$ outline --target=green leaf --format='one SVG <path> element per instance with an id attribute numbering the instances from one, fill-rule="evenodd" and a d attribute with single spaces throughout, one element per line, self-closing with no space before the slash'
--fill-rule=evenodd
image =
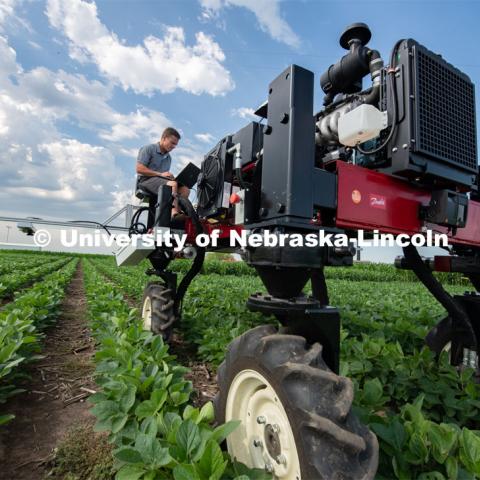
<path id="1" fill-rule="evenodd" d="M 126 465 L 120 469 L 117 473 L 115 479 L 118 480 L 137 480 L 143 476 L 145 472 L 143 468 L 139 466 L 130 465 Z"/>
<path id="2" fill-rule="evenodd" d="M 168 452 L 168 449 L 161 447 L 160 442 L 156 439 L 154 435 L 147 435 L 139 432 L 135 442 L 135 448 L 139 451 L 144 462 L 158 467 L 168 464 L 172 460 Z"/>
<path id="3" fill-rule="evenodd" d="M 206 402 L 208 403 L 204 404 L 200 411 L 200 413 L 197 419 L 196 418 L 196 423 L 199 424 L 203 422 L 209 422 L 213 421 L 214 417 L 214 412 L 213 403 L 211 402 Z"/>
<path id="4" fill-rule="evenodd" d="M 437 425 L 432 422 L 428 431 L 427 430 L 427 435 L 432 447 L 432 455 L 436 461 L 443 465 L 450 453 L 454 449 L 458 435 L 456 429 L 446 424 Z"/>
<path id="5" fill-rule="evenodd" d="M 127 413 L 134 404 L 135 403 L 136 395 L 136 387 L 133 385 L 129 385 L 127 388 L 126 392 L 123 393 L 120 399 L 120 409 L 125 413 Z"/>
<path id="6" fill-rule="evenodd" d="M 444 476 L 444 475 L 437 471 L 435 471 L 431 472 L 423 473 L 418 476 L 418 480 L 446 480 Z"/>
<path id="7" fill-rule="evenodd" d="M 156 418 L 152 416 L 153 417 L 148 417 L 144 419 L 142 423 L 140 428 L 141 432 L 154 437 L 157 435 L 158 428 L 157 424 L 157 420 Z"/>
<path id="8" fill-rule="evenodd" d="M 211 438 L 219 443 L 223 442 L 240 424 L 240 421 L 234 420 L 236 421 L 230 421 L 216 428 L 213 432 Z"/>
<path id="9" fill-rule="evenodd" d="M 367 405 L 377 405 L 382 398 L 383 392 L 383 386 L 378 378 L 373 378 L 375 379 L 370 379 L 365 381 L 363 391 L 363 402 Z"/>
<path id="10" fill-rule="evenodd" d="M 207 442 L 206 447 L 197 467 L 201 477 L 210 480 L 219 480 L 224 472 L 228 462 L 224 461 L 221 449 L 215 441 L 211 440 Z"/>
<path id="11" fill-rule="evenodd" d="M 117 403 L 108 399 L 107 401 L 103 401 L 96 404 L 90 411 L 100 420 L 105 420 L 111 417 L 119 412 Z"/>
<path id="12" fill-rule="evenodd" d="M 144 418 L 153 416 L 155 413 L 155 407 L 150 400 L 146 400 L 139 404 L 135 410 L 135 414 L 138 418 L 140 420 Z"/>
<path id="13" fill-rule="evenodd" d="M 185 452 L 185 456 L 189 459 L 191 458 L 192 454 L 195 450 L 201 443 L 201 437 L 199 428 L 192 420 L 187 420 L 182 423 L 179 428 L 176 435 L 176 442 L 179 447 Z"/>
<path id="14" fill-rule="evenodd" d="M 457 479 L 458 475 L 458 461 L 457 459 L 453 457 L 449 457 L 448 459 L 447 457 L 445 464 L 448 479 Z"/>
<path id="15" fill-rule="evenodd" d="M 114 456 L 121 461 L 126 463 L 133 464 L 142 464 L 142 456 L 137 450 L 130 447 L 124 447 L 114 451 Z"/>
<path id="16" fill-rule="evenodd" d="M 115 434 L 121 431 L 125 425 L 128 420 L 129 416 L 124 414 L 120 413 L 110 418 L 111 424 L 111 432 Z"/>
<path id="17" fill-rule="evenodd" d="M 429 454 L 428 448 L 426 443 L 426 439 L 418 433 L 414 432 L 411 436 L 409 442 L 409 451 L 415 456 L 415 460 L 412 461 L 412 463 L 419 464 L 428 462 Z"/>
<path id="18" fill-rule="evenodd" d="M 389 425 L 386 425 L 375 423 L 370 424 L 370 426 L 375 433 L 384 441 L 391 445 L 395 450 L 400 452 L 402 450 L 406 440 L 406 433 L 404 427 L 396 416 Z"/>
<path id="19" fill-rule="evenodd" d="M 196 471 L 195 467 L 193 465 L 185 464 L 180 464 L 175 467 L 173 471 L 173 475 L 175 480 L 201 480 L 201 479 Z"/>
<path id="20" fill-rule="evenodd" d="M 470 430 L 466 428 L 463 428 L 460 437 L 460 449 L 459 454 L 460 460 L 470 473 L 480 476 L 480 437 Z"/>
<path id="21" fill-rule="evenodd" d="M 250 480 L 272 480 L 272 475 L 268 473 L 261 469 L 251 468 L 248 467 L 242 463 L 235 460 L 233 460 L 232 465 L 235 476 L 235 479 L 239 478 L 244 479 L 242 478 L 246 477 Z"/>
<path id="22" fill-rule="evenodd" d="M 194 407 L 190 405 L 187 405 L 184 410 L 182 416 L 184 421 L 190 419 L 195 422 L 198 423 L 196 420 L 198 417 L 199 413 L 199 409 Z"/>
<path id="23" fill-rule="evenodd" d="M 0 425 L 6 424 L 8 422 L 15 418 L 15 415 L 11 414 L 6 414 L 8 415 L 0 415 Z"/>
<path id="24" fill-rule="evenodd" d="M 158 412 L 163 406 L 168 396 L 168 392 L 165 390 L 163 390 L 158 389 L 153 391 L 151 398 L 152 403 L 155 407 L 156 412 Z"/>

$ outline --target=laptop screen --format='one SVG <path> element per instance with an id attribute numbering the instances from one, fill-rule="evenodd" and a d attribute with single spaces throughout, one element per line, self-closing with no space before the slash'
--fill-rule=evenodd
<path id="1" fill-rule="evenodd" d="M 198 176 L 200 172 L 200 168 L 191 162 L 189 162 L 180 172 L 175 179 L 180 185 L 183 185 L 189 188 L 193 187 L 197 181 Z"/>

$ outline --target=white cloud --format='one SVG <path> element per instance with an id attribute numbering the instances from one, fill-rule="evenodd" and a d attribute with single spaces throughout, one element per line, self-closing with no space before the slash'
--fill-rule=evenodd
<path id="1" fill-rule="evenodd" d="M 247 9 L 254 13 L 261 29 L 267 33 L 276 40 L 295 48 L 299 47 L 301 42 L 299 38 L 293 31 L 287 22 L 281 16 L 279 5 L 279 0 L 199 0 L 203 9 L 203 18 L 207 19 L 216 18 L 223 7 L 242 7 Z"/>
<path id="2" fill-rule="evenodd" d="M 28 44 L 33 48 L 37 50 L 41 50 L 42 49 L 41 45 L 40 45 L 36 42 L 31 40 L 27 42 L 29 43 Z"/>
<path id="3" fill-rule="evenodd" d="M 21 72 L 21 68 L 17 65 L 16 58 L 16 53 L 14 49 L 9 46 L 6 38 L 0 35 L 0 58 L 2 59 L 0 63 L 0 87 L 10 83 L 7 76 Z"/>
<path id="4" fill-rule="evenodd" d="M 95 3 L 78 0 L 48 0 L 46 12 L 51 25 L 62 32 L 70 40 L 70 57 L 82 62 L 90 61 L 96 64 L 103 75 L 120 85 L 126 90 L 131 89 L 137 93 L 149 94 L 157 90 L 163 93 L 172 92 L 178 88 L 194 94 L 208 93 L 212 95 L 222 95 L 233 88 L 234 84 L 229 72 L 222 64 L 225 60 L 225 56 L 219 45 L 209 36 L 202 32 L 196 34 L 196 43 L 191 46 L 186 45 L 184 30 L 179 27 L 166 27 L 164 37 L 147 36 L 142 45 L 128 46 L 104 25 L 99 20 Z"/>
<path id="5" fill-rule="evenodd" d="M 56 179 L 60 198 L 72 200 L 92 199 L 92 191 L 100 194 L 102 199 L 105 193 L 111 193 L 116 190 L 114 185 L 122 180 L 123 175 L 115 165 L 114 158 L 111 152 L 104 147 L 91 145 L 72 139 L 64 139 L 55 142 L 42 144 L 38 146 L 39 153 L 47 153 L 49 166 L 56 174 Z M 103 188 L 98 188 L 99 184 Z"/>
<path id="6" fill-rule="evenodd" d="M 9 214 L 45 216 L 71 219 L 75 217 L 102 221 L 114 211 L 120 202 L 129 197 L 134 184 L 132 159 L 131 175 L 125 174 L 116 161 L 112 149 L 64 137 L 59 129 L 58 122 L 71 120 L 75 125 L 104 133 L 111 140 L 135 137 L 150 137 L 158 125 L 161 130 L 166 117 L 159 112 L 140 108 L 135 112 L 122 114 L 110 107 L 111 88 L 97 81 L 90 81 L 80 75 L 68 74 L 62 70 L 54 72 L 42 67 L 24 71 L 16 60 L 16 53 L 0 35 L 0 152 L 0 203 L 3 214 L 10 208 Z M 130 125 L 129 135 L 124 134 L 119 130 L 118 125 Z M 117 150 L 126 148 L 120 144 Z"/>
<path id="7" fill-rule="evenodd" d="M 7 79 L 4 85 L 8 91 L 15 92 L 16 101 L 21 100 L 18 109 L 27 109 L 31 112 L 41 112 L 42 117 L 53 122 L 64 119 L 75 121 L 81 126 L 97 131 L 102 139 L 113 142 L 131 139 L 140 139 L 149 140 L 158 138 L 164 128 L 171 123 L 163 113 L 143 107 L 127 114 L 122 114 L 114 110 L 108 103 L 112 95 L 112 88 L 96 80 L 90 81 L 82 75 L 66 73 L 62 70 L 54 72 L 42 67 L 23 72 L 16 62 L 15 51 L 9 47 L 5 40 L 0 35 L 0 53 L 5 60 L 0 67 L 0 73 L 7 75 L 16 74 L 16 86 Z M 0 112 L 0 127 L 2 124 L 2 116 Z M 105 128 L 99 129 L 99 124 Z M 0 87 L 3 82 L 0 78 Z"/>
<path id="8" fill-rule="evenodd" d="M 185 166 L 190 162 L 191 162 L 199 166 L 203 160 L 205 152 L 204 150 L 198 146 L 194 145 L 190 145 L 188 146 L 181 146 L 177 147 L 172 155 L 173 160 L 172 169 L 172 173 L 176 174 Z"/>
<path id="9" fill-rule="evenodd" d="M 17 0 L 0 0 L 0 30 L 1 30 L 6 21 L 7 18 L 12 16 L 13 15 L 16 4 L 18 3 Z"/>
<path id="10" fill-rule="evenodd" d="M 92 145 L 72 139 L 62 139 L 38 145 L 36 154 L 42 156 L 43 161 L 28 165 L 20 163 L 21 182 L 17 185 L 8 184 L 0 190 L 0 201 L 7 205 L 7 199 L 13 196 L 21 201 L 16 205 L 16 211 L 31 214 L 62 217 L 68 219 L 104 220 L 109 214 L 125 205 L 126 201 L 119 208 L 119 201 L 131 198 L 134 183 L 117 167 L 112 153 L 104 147 Z M 43 183 L 40 178 L 47 178 Z"/>
<path id="11" fill-rule="evenodd" d="M 195 134 L 195 138 L 204 143 L 210 144 L 214 142 L 215 138 L 214 136 L 208 133 L 202 133 L 200 134 Z"/>
<path id="12" fill-rule="evenodd" d="M 240 108 L 232 109 L 231 112 L 232 116 L 237 116 L 243 119 L 254 120 L 258 120 L 258 117 L 254 114 L 255 110 L 251 108 L 245 107 L 238 107 Z"/>
<path id="13" fill-rule="evenodd" d="M 29 22 L 15 14 L 15 10 L 17 6 L 21 4 L 25 0 L 0 0 L 0 32 L 8 29 L 10 31 L 17 30 L 19 26 L 21 29 L 25 30 L 29 33 L 33 33 L 33 29 L 29 23 Z"/>
<path id="14" fill-rule="evenodd" d="M 114 142 L 122 140 L 143 137 L 147 138 L 151 140 L 160 138 L 161 134 L 165 128 L 171 124 L 163 113 L 146 109 L 140 109 L 127 115 L 115 114 L 113 117 L 115 122 L 111 127 L 109 131 L 100 132 L 100 138 Z"/>

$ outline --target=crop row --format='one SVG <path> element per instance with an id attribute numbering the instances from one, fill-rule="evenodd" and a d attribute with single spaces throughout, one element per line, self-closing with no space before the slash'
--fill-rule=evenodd
<path id="1" fill-rule="evenodd" d="M 415 478 L 425 474 L 437 475 L 429 478 L 450 478 L 453 472 L 459 472 L 467 479 L 478 472 L 475 461 L 480 461 L 480 453 L 476 453 L 480 440 L 474 431 L 480 428 L 480 389 L 472 377 L 473 370 L 465 370 L 459 375 L 443 355 L 439 364 L 423 342 L 426 333 L 444 314 L 443 310 L 418 282 L 401 282 L 384 283 L 359 281 L 329 280 L 331 302 L 340 308 L 343 321 L 341 373 L 353 379 L 356 392 L 356 410 L 379 436 L 382 450 L 380 477 Z M 254 325 L 274 320 L 249 312 L 244 307 L 249 294 L 262 288 L 259 280 L 248 275 L 240 277 L 214 274 L 196 277 L 185 299 L 181 326 L 184 336 L 197 344 L 200 358 L 217 364 L 222 360 L 226 346 L 233 338 Z M 144 286 L 149 279 L 140 268 L 118 269 L 104 260 L 97 260 L 98 267 L 133 298 L 140 300 Z M 437 438 L 436 434 L 450 438 L 450 443 L 444 446 Z M 462 287 L 448 287 L 452 292 L 461 293 Z M 417 442 L 427 447 L 428 455 L 423 448 L 417 451 Z M 448 451 L 449 463 L 440 451 Z"/>
<path id="2" fill-rule="evenodd" d="M 350 337 L 361 339 L 363 334 L 372 335 L 382 334 L 388 342 L 399 342 L 404 352 L 408 353 L 423 346 L 424 338 L 429 329 L 439 321 L 444 314 L 444 310 L 418 282 L 397 282 L 393 283 L 359 282 L 331 279 L 328 283 L 331 304 L 340 308 L 343 326 Z M 193 281 L 186 295 L 182 319 L 182 325 L 189 339 L 200 346 L 200 354 L 205 353 L 204 359 L 218 364 L 223 358 L 224 346 L 245 329 L 264 321 L 266 317 L 247 311 L 244 304 L 251 293 L 265 289 L 260 280 L 252 276 L 214 275 L 200 275 Z M 118 268 L 110 261 L 95 259 L 95 264 L 118 284 L 126 294 L 140 302 L 144 287 L 153 278 L 146 275 L 142 266 L 131 268 Z M 464 288 L 450 285 L 449 290 L 453 293 L 462 293 Z"/>
<path id="3" fill-rule="evenodd" d="M 22 269 L 14 271 L 4 275 L 0 276 L 0 298 L 4 298 L 12 294 L 17 289 L 34 281 L 43 277 L 43 276 L 60 268 L 71 260 L 67 257 L 63 257 L 57 260 L 47 262 L 35 267 L 25 266 Z"/>
<path id="4" fill-rule="evenodd" d="M 36 359 L 39 351 L 44 329 L 53 323 L 58 313 L 59 304 L 64 296 L 65 290 L 76 268 L 77 260 L 73 260 L 60 270 L 46 277 L 0 311 L 0 404 L 4 403 L 11 396 L 20 391 L 13 384 L 18 374 L 18 368 L 22 363 Z M 0 425 L 12 419 L 13 415 L 0 415 Z"/>
<path id="5" fill-rule="evenodd" d="M 9 273 L 14 273 L 14 272 L 37 267 L 47 263 L 50 263 L 58 257 L 49 258 L 44 256 L 38 257 L 30 257 L 32 256 L 23 257 L 5 258 L 3 255 L 0 259 L 0 276 Z"/>
<path id="6" fill-rule="evenodd" d="M 96 430 L 110 432 L 109 440 L 116 446 L 114 453 L 118 480 L 154 479 L 197 480 L 234 479 L 241 480 L 266 478 L 263 472 L 249 470 L 242 465 L 231 461 L 226 453 L 221 450 L 220 445 L 226 437 L 238 425 L 233 422 L 213 428 L 210 424 L 213 418 L 213 406 L 209 402 L 199 410 L 188 404 L 192 388 L 192 384 L 183 377 L 188 370 L 177 364 L 160 337 L 144 330 L 135 310 L 129 309 L 121 294 L 99 274 L 88 260 L 84 268 L 87 299 L 92 331 L 97 343 L 96 363 L 96 379 L 103 392 L 92 395 L 91 400 L 95 405 L 92 411 L 97 418 Z"/>
<path id="7" fill-rule="evenodd" d="M 325 267 L 325 275 L 327 279 L 338 280 L 384 282 L 401 281 L 399 282 L 417 281 L 415 274 L 408 270 L 396 269 L 393 265 L 379 264 L 357 263 L 350 267 Z M 257 276 L 255 269 L 242 262 L 229 262 L 210 259 L 207 255 L 207 259 L 202 269 L 202 274 L 241 275 Z M 469 280 L 458 273 L 442 273 L 436 272 L 435 275 L 442 283 L 450 285 L 470 285 Z M 169 268 L 173 271 L 178 273 L 183 274 L 191 267 L 191 261 L 179 259 L 173 262 Z M 112 262 L 111 258 L 106 257 L 97 260 L 108 263 Z M 141 264 L 144 269 L 148 269 L 149 265 L 146 261 Z"/>

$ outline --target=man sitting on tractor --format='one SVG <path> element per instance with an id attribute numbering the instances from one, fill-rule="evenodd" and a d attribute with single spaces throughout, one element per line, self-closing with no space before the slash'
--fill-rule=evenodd
<path id="1" fill-rule="evenodd" d="M 138 176 L 138 186 L 156 196 L 160 186 L 165 184 L 171 186 L 174 198 L 178 194 L 187 199 L 190 193 L 188 188 L 184 186 L 179 186 L 170 170 L 171 164 L 171 158 L 170 153 L 177 145 L 181 137 L 178 131 L 172 127 L 168 127 L 163 132 L 159 142 L 141 147 L 138 154 L 136 168 L 136 172 Z M 178 202 L 174 200 L 172 211 L 172 216 L 176 216 L 179 212 L 178 207 Z"/>

